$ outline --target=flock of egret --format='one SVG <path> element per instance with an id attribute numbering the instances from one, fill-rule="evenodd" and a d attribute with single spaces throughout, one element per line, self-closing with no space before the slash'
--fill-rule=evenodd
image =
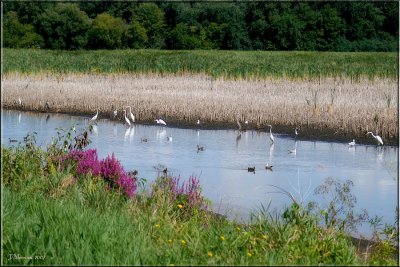
<path id="1" fill-rule="evenodd" d="M 123 110 L 124 114 L 124 118 L 127 125 L 130 126 L 132 125 L 130 124 L 135 122 L 135 117 L 130 106 L 125 107 L 130 109 L 128 114 L 126 109 Z M 275 141 L 272 131 L 272 127 L 271 123 L 266 125 L 270 128 L 269 134 L 269 138 L 271 142 L 270 144 L 273 145 Z M 370 134 L 376 139 L 379 145 L 383 145 L 382 138 L 378 135 L 374 135 L 373 132 L 367 132 L 367 135 Z M 296 148 L 297 142 L 295 142 L 294 148 L 288 150 L 288 154 L 296 154 Z M 165 121 L 161 119 L 155 119 L 154 121 L 158 124 L 167 125 Z M 91 118 L 91 122 L 97 120 L 99 112 L 98 108 L 96 114 Z M 238 126 L 239 134 L 242 130 L 242 127 L 238 119 L 236 121 Z M 197 152 L 204 150 L 204 146 L 197 145 Z M 298 135 L 300 129 L 296 127 L 294 131 L 296 139 Z M 348 143 L 349 146 L 354 147 L 356 143 L 354 138 L 353 141 Z M 255 167 L 248 167 L 248 172 L 252 172 L 255 173 Z M 113 112 L 113 117 L 116 118 L 119 111 L 115 110 Z M 268 170 L 272 170 L 272 165 L 267 164 L 265 167 Z M 171 142 L 173 137 L 168 135 L 167 140 Z M 200 125 L 200 120 L 198 119 L 196 123 L 198 125 Z M 142 139 L 141 142 L 147 142 L 147 139 Z M 248 121 L 246 119 L 245 124 L 248 124 Z"/>

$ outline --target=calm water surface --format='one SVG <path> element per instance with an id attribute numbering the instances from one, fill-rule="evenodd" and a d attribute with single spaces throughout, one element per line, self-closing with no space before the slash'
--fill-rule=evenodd
<path id="1" fill-rule="evenodd" d="M 146 178 L 150 183 L 167 167 L 171 175 L 180 177 L 183 181 L 193 175 L 199 178 L 205 196 L 211 200 L 215 211 L 226 214 L 231 218 L 247 220 L 251 211 L 270 203 L 270 210 L 281 209 L 291 203 L 288 197 L 278 192 L 272 185 L 281 187 L 291 192 L 297 200 L 306 202 L 315 201 L 324 204 L 328 200 L 314 194 L 314 189 L 324 182 L 326 178 L 331 177 L 342 183 L 348 179 L 352 180 L 354 185 L 351 189 L 357 200 L 355 211 L 359 212 L 364 207 L 371 216 L 382 216 L 384 223 L 394 223 L 395 211 L 398 201 L 398 147 L 358 145 L 350 148 L 347 143 L 325 142 L 294 140 L 293 136 L 274 134 L 275 143 L 270 146 L 269 133 L 251 131 L 243 132 L 239 137 L 236 130 L 208 130 L 182 129 L 156 125 L 135 125 L 130 128 L 119 122 L 114 122 L 107 119 L 100 119 L 91 138 L 90 148 L 97 148 L 100 160 L 113 152 L 127 170 L 138 170 L 140 178 Z M 75 124 L 78 129 L 88 124 L 90 118 L 58 114 L 48 114 L 2 110 L 2 128 L 1 143 L 9 145 L 9 138 L 22 141 L 28 132 L 37 131 L 37 145 L 48 145 L 56 134 L 56 127 L 68 128 Z M 364 225 L 359 228 L 359 234 L 370 236 L 369 226 Z M 297 154 L 289 154 L 287 150 L 296 147 Z M 274 166 L 272 171 L 264 169 L 267 163 Z M 255 166 L 255 173 L 248 172 L 246 168 Z M 204 151 L 197 151 L 197 144 L 204 146 Z M 148 142 L 141 142 L 142 138 L 147 138 Z M 170 142 L 167 137 L 173 137 Z"/>

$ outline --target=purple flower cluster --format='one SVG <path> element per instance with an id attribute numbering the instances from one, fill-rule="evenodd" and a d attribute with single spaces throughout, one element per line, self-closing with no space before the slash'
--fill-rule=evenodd
<path id="1" fill-rule="evenodd" d="M 101 168 L 101 176 L 112 185 L 116 185 L 120 188 L 124 190 L 125 194 L 129 197 L 133 196 L 134 192 L 136 191 L 137 187 L 135 180 L 131 177 L 128 174 L 123 168 L 120 163 L 115 157 L 112 153 L 112 157 L 108 156 L 100 162 Z"/>
<path id="2" fill-rule="evenodd" d="M 181 187 L 180 191 L 187 196 L 188 205 L 192 207 L 196 206 L 200 206 L 205 209 L 206 209 L 206 205 L 205 205 L 203 197 L 201 194 L 201 187 L 199 181 L 196 177 L 192 176 L 191 175 L 188 181 L 189 182 L 184 181 Z"/>
<path id="3" fill-rule="evenodd" d="M 136 181 L 131 177 L 128 174 L 121 165 L 119 161 L 115 157 L 113 153 L 111 157 L 107 156 L 104 160 L 99 161 L 98 158 L 96 149 L 90 149 L 85 151 L 79 150 L 72 150 L 65 156 L 61 160 L 63 163 L 66 160 L 71 160 L 77 163 L 76 171 L 78 175 L 90 173 L 95 176 L 101 176 L 104 180 L 108 182 L 109 187 L 116 187 L 121 189 L 128 197 L 132 197 L 137 188 Z"/>
<path id="4" fill-rule="evenodd" d="M 75 160 L 77 163 L 77 170 L 76 170 L 78 175 L 82 174 L 86 174 L 90 173 L 95 176 L 99 175 L 101 167 L 100 163 L 98 159 L 97 152 L 95 149 L 90 149 L 86 151 L 78 150 L 71 150 L 67 156 L 68 159 Z"/>

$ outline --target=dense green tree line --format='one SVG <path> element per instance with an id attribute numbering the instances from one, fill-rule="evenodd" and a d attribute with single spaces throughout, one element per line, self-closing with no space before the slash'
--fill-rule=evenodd
<path id="1" fill-rule="evenodd" d="M 395 1 L 377 2 L 329 2 L 325 1 L 311 2 L 151 2 L 126 2 L 85 1 L 68 3 L 56 2 L 3 2 L 3 47 L 22 48 L 37 47 L 51 49 L 109 49 L 130 48 L 177 49 L 271 50 L 363 51 L 397 51 L 398 47 L 399 3 Z"/>

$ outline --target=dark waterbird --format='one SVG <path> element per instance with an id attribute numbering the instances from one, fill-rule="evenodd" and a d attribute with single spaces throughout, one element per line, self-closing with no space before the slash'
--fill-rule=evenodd
<path id="1" fill-rule="evenodd" d="M 197 152 L 202 151 L 204 151 L 204 146 L 197 145 Z"/>
<path id="2" fill-rule="evenodd" d="M 253 167 L 248 167 L 248 172 L 252 172 L 255 173 L 255 166 Z"/>
<path id="3" fill-rule="evenodd" d="M 272 170 L 273 165 L 269 165 L 269 163 L 266 163 L 268 164 L 264 167 L 268 170 L 269 170 L 273 171 Z"/>

